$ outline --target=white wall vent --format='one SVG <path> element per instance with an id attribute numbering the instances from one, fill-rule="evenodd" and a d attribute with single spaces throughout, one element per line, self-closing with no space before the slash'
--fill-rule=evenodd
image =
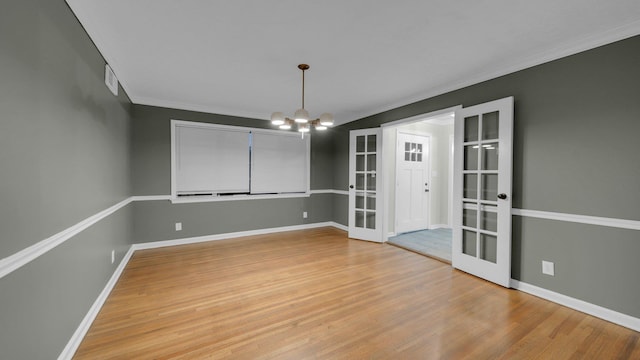
<path id="1" fill-rule="evenodd" d="M 115 74 L 111 68 L 107 63 L 105 66 L 105 84 L 116 97 L 118 94 L 118 80 Z"/>

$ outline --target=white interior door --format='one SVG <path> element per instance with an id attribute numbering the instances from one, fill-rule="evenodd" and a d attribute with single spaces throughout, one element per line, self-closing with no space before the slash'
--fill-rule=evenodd
<path id="1" fill-rule="evenodd" d="M 456 111 L 455 119 L 454 180 L 452 265 L 456 268 L 506 287 L 510 286 L 511 270 L 511 210 L 512 162 L 513 96 Z"/>
<path id="2" fill-rule="evenodd" d="M 430 146 L 429 137 L 398 132 L 397 136 L 396 159 L 396 190 L 395 194 L 396 202 L 396 218 L 395 230 L 397 234 L 401 233 L 426 229 L 429 227 L 429 217 L 430 155 L 429 150 Z"/>
<path id="3" fill-rule="evenodd" d="M 364 240 L 382 242 L 382 181 L 381 152 L 382 132 L 380 127 L 372 129 L 354 130 L 350 132 L 349 179 L 349 237 Z"/>

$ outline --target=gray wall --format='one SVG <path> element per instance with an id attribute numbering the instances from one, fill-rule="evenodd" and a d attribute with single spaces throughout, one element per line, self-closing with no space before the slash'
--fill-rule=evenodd
<path id="1" fill-rule="evenodd" d="M 134 238 L 136 243 L 150 242 L 185 238 L 271 228 L 331 221 L 332 201 L 332 194 L 317 194 L 307 198 L 268 199 L 191 203 L 173 204 L 166 200 L 138 202 L 134 204 Z M 176 222 L 182 222 L 182 231 L 176 232 L 174 226 Z M 303 211 L 307 211 L 309 216 L 306 220 L 302 216 Z"/>
<path id="2" fill-rule="evenodd" d="M 515 97 L 513 208 L 525 209 L 635 220 L 640 220 L 640 193 L 638 189 L 640 170 L 638 159 L 637 138 L 640 133 L 640 66 L 640 35 L 632 38 L 541 65 L 346 124 L 336 130 L 334 187 L 345 187 L 348 180 L 348 129 L 376 127 L 380 124 L 458 105 L 469 106 L 509 96 Z M 640 318 L 640 289 L 636 279 L 640 263 L 628 254 L 637 254 L 640 246 L 640 232 L 519 217 L 514 215 L 512 276 L 516 279 Z M 555 261 L 556 277 L 541 276 L 542 259 Z"/>
<path id="3" fill-rule="evenodd" d="M 63 0 L 7 0 L 2 3 L 0 18 L 0 259 L 10 256 L 115 204 L 130 196 L 130 103 L 123 90 L 118 98 L 114 97 L 104 85 L 104 61 Z M 58 356 L 114 270 L 131 241 L 130 208 L 125 208 L 21 268 L 0 279 L 0 357 L 8 359 L 51 359 Z M 111 249 L 117 251 L 117 262 L 111 265 Z"/>
<path id="4" fill-rule="evenodd" d="M 182 204 L 172 204 L 167 200 L 135 203 L 134 208 L 135 240 L 139 243 L 251 230 L 332 221 L 333 194 L 317 194 L 307 198 L 293 198 L 262 200 L 251 200 Z M 139 105 L 134 105 L 132 134 L 133 138 L 133 187 L 136 195 L 169 195 L 171 190 L 171 146 L 170 119 L 260 128 L 272 128 L 268 121 Z M 333 181 L 332 166 L 333 152 L 331 131 L 311 134 L 311 189 L 331 189 Z M 176 222 L 183 222 L 183 230 L 177 233 L 174 226 Z M 309 217 L 304 220 L 302 216 L 303 211 L 307 212 Z"/>

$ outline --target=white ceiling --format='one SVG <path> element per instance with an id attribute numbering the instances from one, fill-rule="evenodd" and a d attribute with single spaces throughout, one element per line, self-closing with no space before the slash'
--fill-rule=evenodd
<path id="1" fill-rule="evenodd" d="M 640 34 L 640 0 L 483 0 L 390 0 L 386 1 L 358 0 L 181 0 L 66 0 L 115 72 L 134 103 L 265 119 L 275 110 L 290 115 L 300 106 L 301 76 L 298 63 L 308 63 L 312 67 L 306 73 L 306 107 L 313 116 L 332 111 L 340 124 L 604 44 Z"/>

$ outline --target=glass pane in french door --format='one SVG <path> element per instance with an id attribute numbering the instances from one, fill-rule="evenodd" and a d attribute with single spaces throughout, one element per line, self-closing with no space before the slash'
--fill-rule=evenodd
<path id="1" fill-rule="evenodd" d="M 499 111 L 494 111 L 496 112 L 486 113 L 482 115 L 482 130 L 481 132 L 483 140 L 493 140 L 499 138 Z"/>
<path id="2" fill-rule="evenodd" d="M 370 135 L 362 135 L 356 136 L 356 179 L 356 194 L 355 217 L 355 226 L 359 228 L 372 229 L 376 229 L 376 211 L 378 211 L 375 206 L 377 193 L 376 182 L 376 177 L 377 141 L 379 140 L 375 134 Z"/>
<path id="3" fill-rule="evenodd" d="M 497 201 L 499 146 L 498 138 L 499 134 L 499 111 L 479 115 L 474 115 L 464 119 L 463 167 L 462 246 L 463 253 L 476 259 L 495 263 L 497 254 L 497 216 L 496 207 Z"/>

